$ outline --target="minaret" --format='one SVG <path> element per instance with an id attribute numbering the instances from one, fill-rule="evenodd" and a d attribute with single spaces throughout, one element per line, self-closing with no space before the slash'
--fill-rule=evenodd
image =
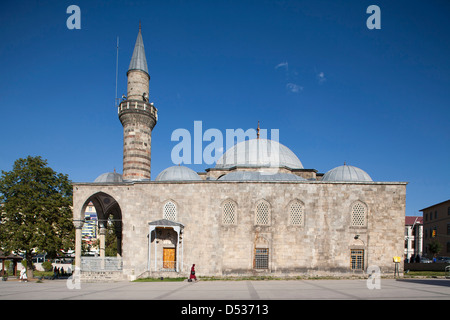
<path id="1" fill-rule="evenodd" d="M 128 81 L 127 88 L 127 99 L 121 102 L 118 108 L 119 118 L 122 124 L 124 137 L 123 144 L 123 179 L 128 181 L 133 180 L 149 180 L 151 173 L 151 136 L 152 130 L 157 121 L 157 110 L 149 100 L 149 83 L 150 77 L 148 70 L 144 47 L 141 32 L 141 26 L 139 23 L 139 31 L 131 60 L 127 74 Z"/>

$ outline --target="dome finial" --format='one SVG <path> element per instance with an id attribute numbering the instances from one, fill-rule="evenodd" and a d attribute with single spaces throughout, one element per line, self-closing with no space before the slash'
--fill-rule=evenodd
<path id="1" fill-rule="evenodd" d="M 139 21 L 139 31 L 141 31 L 141 21 Z"/>
<path id="2" fill-rule="evenodd" d="M 258 119 L 257 133 L 257 139 L 259 139 L 260 135 L 260 126 L 259 121 Z"/>

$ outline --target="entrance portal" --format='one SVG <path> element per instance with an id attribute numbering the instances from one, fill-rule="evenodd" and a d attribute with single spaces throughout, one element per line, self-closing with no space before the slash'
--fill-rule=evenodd
<path id="1" fill-rule="evenodd" d="M 155 221 L 149 223 L 148 264 L 147 270 L 156 272 L 165 271 L 174 271 L 179 272 L 183 267 L 183 239 L 182 235 L 184 227 L 183 224 L 164 219 Z"/>

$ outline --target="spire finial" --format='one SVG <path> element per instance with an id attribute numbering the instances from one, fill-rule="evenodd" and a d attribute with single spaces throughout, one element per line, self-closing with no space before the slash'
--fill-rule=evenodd
<path id="1" fill-rule="evenodd" d="M 145 54 L 144 44 L 143 42 L 141 30 L 141 23 L 139 20 L 139 31 L 137 36 L 135 45 L 130 63 L 128 70 L 128 71 L 133 70 L 140 70 L 146 72 L 148 75 L 148 68 L 146 59 Z"/>
<path id="2" fill-rule="evenodd" d="M 260 126 L 259 121 L 258 119 L 257 133 L 257 139 L 259 139 L 260 133 Z"/>

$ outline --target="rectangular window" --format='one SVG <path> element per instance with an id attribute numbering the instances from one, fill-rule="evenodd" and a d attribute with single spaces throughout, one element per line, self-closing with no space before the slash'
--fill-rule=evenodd
<path id="1" fill-rule="evenodd" d="M 351 252 L 351 270 L 363 270 L 364 268 L 364 250 L 362 249 L 352 249 Z"/>
<path id="2" fill-rule="evenodd" d="M 267 248 L 255 248 L 255 256 L 254 265 L 255 269 L 268 269 L 269 263 L 269 249 Z"/>

